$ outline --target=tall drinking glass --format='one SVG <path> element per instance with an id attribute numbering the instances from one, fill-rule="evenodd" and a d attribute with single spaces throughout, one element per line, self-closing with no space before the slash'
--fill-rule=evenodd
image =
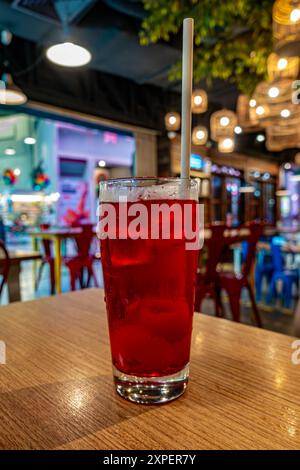
<path id="1" fill-rule="evenodd" d="M 101 241 L 101 252 L 114 378 L 117 392 L 123 397 L 133 402 L 150 404 L 167 402 L 176 398 L 184 392 L 188 382 L 190 349 L 193 317 L 195 280 L 199 249 L 199 244 L 196 240 L 199 232 L 198 201 L 199 188 L 196 180 L 182 180 L 178 178 L 133 178 L 100 182 L 100 213 L 99 234 Z"/>

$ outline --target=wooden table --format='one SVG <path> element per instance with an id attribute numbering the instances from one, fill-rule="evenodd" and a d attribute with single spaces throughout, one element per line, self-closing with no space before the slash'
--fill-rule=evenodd
<path id="1" fill-rule="evenodd" d="M 44 230 L 36 229 L 28 232 L 32 238 L 33 250 L 37 251 L 38 247 L 38 240 L 41 239 L 49 240 L 53 241 L 54 251 L 54 259 L 55 281 L 55 285 L 56 293 L 61 293 L 61 266 L 62 262 L 61 255 L 61 241 L 68 238 L 75 238 L 81 234 L 82 230 L 81 228 L 66 228 L 64 229 L 50 229 Z"/>
<path id="2" fill-rule="evenodd" d="M 195 314 L 191 362 L 191 380 L 186 394 L 174 402 L 157 407 L 131 404 L 115 394 L 112 378 L 103 290 L 90 289 L 29 302 L 13 304 L 0 309 L 0 339 L 6 342 L 7 364 L 0 367 L 0 449 L 222 449 L 274 449 L 295 449 L 300 447 L 300 366 L 291 364 L 292 338 L 225 320 Z"/>
<path id="3" fill-rule="evenodd" d="M 9 302 L 13 302 L 20 301 L 21 299 L 20 277 L 21 271 L 21 264 L 23 261 L 27 261 L 31 260 L 35 261 L 41 258 L 41 253 L 37 251 L 12 250 L 11 250 L 9 250 L 10 262 L 10 267 L 7 285 L 8 287 L 8 298 Z M 1 257 L 0 259 L 0 265 L 1 263 Z"/>

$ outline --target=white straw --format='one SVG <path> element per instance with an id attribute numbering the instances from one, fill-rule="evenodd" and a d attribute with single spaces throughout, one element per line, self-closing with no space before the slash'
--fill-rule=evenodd
<path id="1" fill-rule="evenodd" d="M 182 104 L 181 127 L 181 178 L 188 179 L 190 176 L 190 163 L 191 141 L 191 105 L 192 89 L 193 67 L 193 45 L 194 23 L 193 18 L 186 18 L 183 22 L 183 37 L 182 60 Z"/>

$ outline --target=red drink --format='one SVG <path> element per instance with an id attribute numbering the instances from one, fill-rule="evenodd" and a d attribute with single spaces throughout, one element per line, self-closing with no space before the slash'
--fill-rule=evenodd
<path id="1" fill-rule="evenodd" d="M 150 239 L 150 226 L 140 228 L 147 231 L 148 239 L 118 239 L 121 233 L 126 233 L 131 220 L 129 216 L 127 227 L 121 226 L 117 231 L 117 239 L 101 239 L 101 253 L 103 268 L 111 347 L 113 364 L 118 371 L 131 376 L 148 377 L 162 377 L 175 374 L 185 368 L 189 362 L 194 300 L 194 288 L 198 255 L 198 250 L 186 250 L 186 240 L 183 232 L 179 240 L 171 213 L 170 239 L 162 239 L 162 221 L 161 216 L 150 222 L 160 228 L 159 239 Z M 138 200 L 148 212 L 150 221 L 151 207 L 155 204 L 179 205 L 184 213 L 183 206 L 190 205 L 193 220 L 195 220 L 197 207 L 195 201 L 174 199 L 158 200 Z M 121 203 L 113 203 L 116 210 L 118 226 L 119 226 L 119 214 Z"/>

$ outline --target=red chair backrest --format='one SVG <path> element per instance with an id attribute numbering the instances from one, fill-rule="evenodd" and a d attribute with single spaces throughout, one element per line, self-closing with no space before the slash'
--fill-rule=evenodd
<path id="1" fill-rule="evenodd" d="M 1 239 L 0 241 L 0 249 L 1 257 L 0 270 L 0 274 L 2 277 L 0 284 L 0 297 L 2 292 L 4 285 L 7 281 L 10 267 L 10 258 L 7 250 L 3 241 Z"/>
<path id="2" fill-rule="evenodd" d="M 93 224 L 83 224 L 79 226 L 82 230 L 81 234 L 77 237 L 75 239 L 79 256 L 82 257 L 88 257 L 90 252 L 90 248 L 94 237 Z"/>

